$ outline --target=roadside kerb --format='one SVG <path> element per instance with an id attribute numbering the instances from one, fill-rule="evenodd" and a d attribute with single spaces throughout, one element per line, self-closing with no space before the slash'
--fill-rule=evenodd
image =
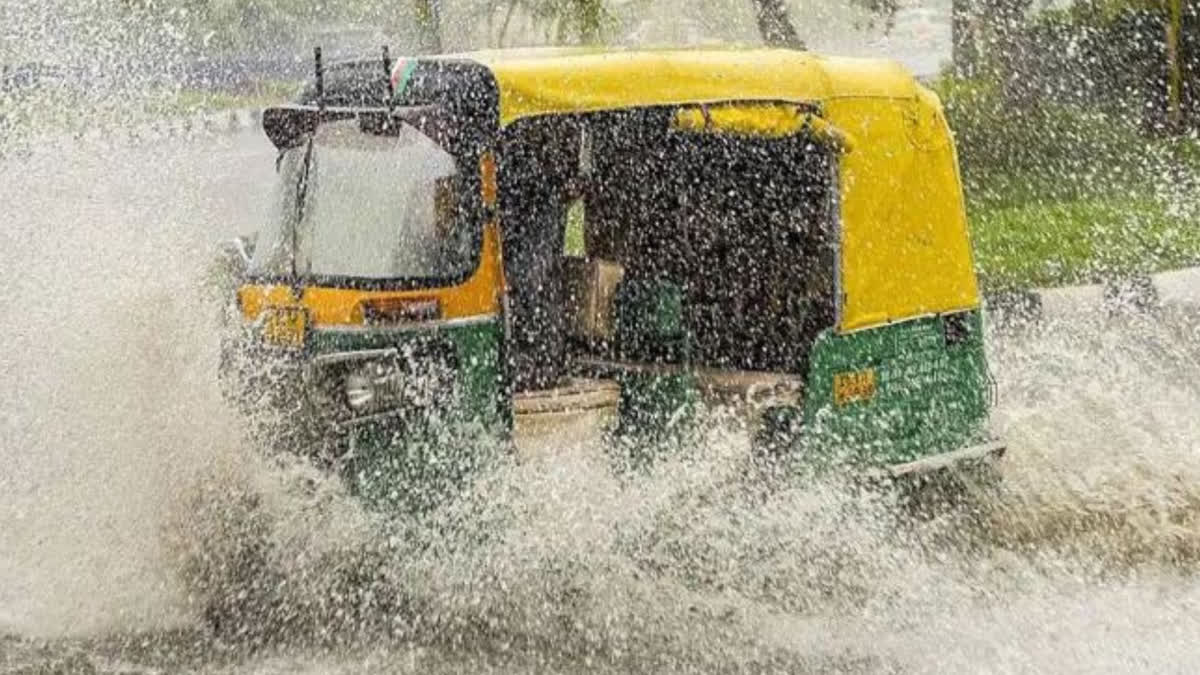
<path id="1" fill-rule="evenodd" d="M 1155 274 L 1125 277 L 1098 284 L 1067 286 L 1055 288 L 1008 290 L 983 294 L 991 323 L 1001 328 L 1040 321 L 1048 317 L 1058 317 L 1077 312 L 1082 308 L 1099 308 L 1115 313 L 1146 310 L 1165 305 L 1193 304 L 1200 305 L 1200 267 L 1192 267 Z"/>
<path id="2" fill-rule="evenodd" d="M 236 134 L 257 127 L 261 119 L 261 110 L 256 108 L 215 111 L 201 111 L 190 115 L 158 118 L 134 122 L 92 127 L 82 132 L 58 132 L 38 133 L 21 141 L 14 149 L 19 153 L 22 147 L 44 149 L 64 149 L 72 147 L 134 145 L 145 142 L 157 142 L 174 138 L 188 138 Z"/>

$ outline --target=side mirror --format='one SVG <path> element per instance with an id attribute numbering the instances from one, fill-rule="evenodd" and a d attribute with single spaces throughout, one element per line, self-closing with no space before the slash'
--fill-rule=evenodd
<path id="1" fill-rule="evenodd" d="M 220 243 L 208 269 L 206 286 L 219 302 L 229 302 L 248 273 L 253 254 L 256 236 L 240 236 Z"/>
<path id="2" fill-rule="evenodd" d="M 219 243 L 216 263 L 220 270 L 227 273 L 230 278 L 239 279 L 243 278 L 248 271 L 252 259 L 256 236 L 239 236 Z"/>

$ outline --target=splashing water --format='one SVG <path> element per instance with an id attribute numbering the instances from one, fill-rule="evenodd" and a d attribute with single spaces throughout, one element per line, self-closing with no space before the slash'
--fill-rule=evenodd
<path id="1" fill-rule="evenodd" d="M 238 421 L 221 405 L 212 376 L 215 361 L 212 311 L 199 298 L 213 240 L 254 229 L 271 164 L 270 146 L 255 137 L 177 142 L 128 149 L 80 149 L 0 165 L 10 217 L 1 253 L 7 277 L 1 359 L 10 384 L 4 391 L 0 523 L 0 630 L 19 636 L 0 645 L 26 654 L 25 639 L 53 638 L 51 653 L 82 649 L 94 659 L 154 659 L 128 645 L 144 641 L 201 645 L 168 650 L 172 668 L 340 671 L 366 663 L 393 670 L 732 670 L 1071 671 L 1188 670 L 1199 665 L 1185 646 L 1196 631 L 1200 585 L 1191 571 L 1200 553 L 1196 350 L 1191 342 L 1199 315 L 1177 306 L 1151 317 L 1119 317 L 1084 309 L 993 343 L 992 360 L 1003 390 L 994 425 L 1010 442 L 1003 492 L 974 512 L 914 520 L 883 496 L 859 495 L 835 484 L 801 485 L 759 480 L 746 468 L 744 436 L 714 428 L 704 442 L 633 481 L 611 473 L 597 447 L 559 447 L 535 463 L 498 469 L 430 524 L 383 522 L 364 513 L 336 484 L 301 468 L 276 466 L 244 447 Z M 260 629 L 238 639 L 277 638 L 265 653 L 229 657 L 195 627 L 202 600 L 231 597 Z M 116 642 L 89 643 L 79 636 L 108 635 Z"/>
<path id="2" fill-rule="evenodd" d="M 187 474 L 211 460 L 215 448 L 232 447 L 231 420 L 208 394 L 213 350 L 200 335 L 207 333 L 212 314 L 196 305 L 199 270 L 209 256 L 217 222 L 226 227 L 255 219 L 239 188 L 260 170 L 253 165 L 237 176 L 226 176 L 228 156 L 217 161 L 187 142 L 129 150 L 96 149 L 40 154 L 27 161 L 0 164 L 6 215 L 2 255 L 7 291 L 0 307 L 6 326 L 0 358 L 7 382 L 2 401 L 4 431 L 0 547 L 0 625 L 16 621 L 25 629 L 48 631 L 103 628 L 108 622 L 154 625 L 161 619 L 163 588 L 172 584 L 156 561 L 156 537 L 148 536 Z M 52 609 L 73 606 L 67 615 Z"/>
<path id="3" fill-rule="evenodd" d="M 1024 333 L 996 337 L 990 354 L 1002 394 L 993 425 L 1010 443 L 1003 490 L 971 511 L 914 520 L 883 495 L 860 495 L 838 484 L 798 485 L 759 476 L 746 466 L 746 437 L 714 427 L 703 442 L 632 481 L 611 472 L 596 446 L 553 447 L 528 465 L 501 467 L 429 523 L 387 522 L 363 512 L 338 484 L 300 466 L 267 462 L 245 445 L 239 421 L 223 407 L 216 389 L 214 313 L 202 300 L 204 274 L 215 240 L 258 229 L 273 163 L 271 146 L 257 135 L 227 139 L 177 139 L 131 147 L 77 146 L 0 161 L 0 203 L 7 205 L 0 249 L 6 292 L 1 298 L 0 364 L 8 385 L 0 393 L 0 667 L 82 663 L 113 670 L 304 672 L 618 671 L 1187 672 L 1200 668 L 1190 642 L 1199 633 L 1200 481 L 1196 330 L 1200 314 L 1175 306 L 1154 317 L 1112 317 L 1086 306 Z M 199 628 L 203 605 L 246 612 L 232 623 L 232 652 Z M 98 28 L 86 57 L 109 65 L 124 57 L 123 42 Z M 121 88 L 104 89 L 106 110 L 126 110 Z M 272 637 L 258 652 L 238 649 Z"/>

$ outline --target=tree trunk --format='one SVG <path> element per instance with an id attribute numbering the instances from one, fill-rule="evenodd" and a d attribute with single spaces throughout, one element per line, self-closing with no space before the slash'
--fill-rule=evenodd
<path id="1" fill-rule="evenodd" d="M 418 28 L 418 52 L 425 54 L 440 54 L 443 50 L 441 27 L 441 0 L 415 0 L 415 10 Z"/>
<path id="2" fill-rule="evenodd" d="M 1182 15 L 1181 0 L 1168 0 L 1168 19 L 1166 29 L 1166 40 L 1168 76 L 1167 83 L 1167 109 L 1168 124 L 1171 132 L 1177 132 L 1181 130 L 1182 124 L 1181 108 L 1183 81 L 1180 50 Z"/>
<path id="3" fill-rule="evenodd" d="M 972 29 L 972 21 L 970 4 L 969 0 L 952 0 L 951 18 L 952 46 L 952 54 L 951 59 L 955 75 L 962 77 L 969 77 L 973 75 L 975 58 L 975 35 Z"/>
<path id="4" fill-rule="evenodd" d="M 789 17 L 782 0 L 753 0 L 759 32 L 765 44 L 769 46 L 796 49 L 804 49 L 805 47 Z"/>

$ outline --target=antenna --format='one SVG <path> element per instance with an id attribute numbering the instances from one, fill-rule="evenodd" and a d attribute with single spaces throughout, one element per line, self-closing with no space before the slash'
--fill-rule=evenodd
<path id="1" fill-rule="evenodd" d="M 322 58 L 322 50 L 320 46 L 314 47 L 315 81 L 317 96 L 317 103 L 319 112 L 323 112 L 325 107 L 324 80 L 324 72 Z"/>
<path id="2" fill-rule="evenodd" d="M 382 60 L 386 90 L 386 94 L 385 105 L 390 113 L 393 107 L 394 89 L 394 84 L 392 80 L 392 64 L 388 45 L 382 46 Z"/>

